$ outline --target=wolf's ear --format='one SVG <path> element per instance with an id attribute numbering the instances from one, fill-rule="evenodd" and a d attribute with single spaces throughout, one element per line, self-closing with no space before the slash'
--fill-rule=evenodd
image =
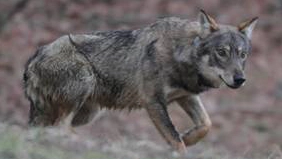
<path id="1" fill-rule="evenodd" d="M 218 24 L 216 23 L 214 19 L 203 10 L 201 10 L 199 16 L 199 22 L 201 26 L 202 30 L 206 30 L 209 29 L 209 31 L 213 32 L 219 30 Z"/>
<path id="2" fill-rule="evenodd" d="M 258 20 L 258 17 L 254 17 L 256 18 L 253 18 L 244 22 L 240 23 L 238 26 L 238 30 L 244 34 L 250 39 L 251 39 L 252 33 L 253 30 Z"/>

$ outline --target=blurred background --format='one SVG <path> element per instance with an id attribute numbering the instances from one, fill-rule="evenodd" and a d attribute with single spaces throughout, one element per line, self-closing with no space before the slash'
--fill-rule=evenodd
<path id="1" fill-rule="evenodd" d="M 252 40 L 253 50 L 247 64 L 246 71 L 248 78 L 246 85 L 237 91 L 226 88 L 215 90 L 202 94 L 202 98 L 210 115 L 213 125 L 212 129 L 206 138 L 195 146 L 188 149 L 189 154 L 202 154 L 210 150 L 220 154 L 227 154 L 231 156 L 259 156 L 264 154 L 268 157 L 277 153 L 282 158 L 281 152 L 282 140 L 282 31 L 282 0 L 188 0 L 8 0 L 0 0 L 0 123 L 0 134 L 13 126 L 12 130 L 29 133 L 27 127 L 29 104 L 23 93 L 22 86 L 22 77 L 25 63 L 38 47 L 48 43 L 63 35 L 70 33 L 87 33 L 98 30 L 125 30 L 143 27 L 163 17 L 174 16 L 196 20 L 200 9 L 204 9 L 216 19 L 218 23 L 236 25 L 249 18 L 259 16 L 259 21 L 254 31 Z M 154 127 L 144 110 L 128 112 L 109 111 L 105 113 L 95 122 L 86 126 L 76 129 L 78 136 L 82 136 L 97 144 L 95 148 L 100 151 L 103 146 L 111 147 L 112 144 L 127 141 L 134 143 L 144 141 L 159 146 L 158 152 L 166 151 L 168 147 Z M 171 117 L 181 132 L 191 125 L 189 118 L 176 106 L 171 106 L 170 109 Z M 136 154 L 142 151 L 142 155 L 147 152 L 154 154 L 152 149 L 147 151 L 137 150 L 131 150 Z"/>

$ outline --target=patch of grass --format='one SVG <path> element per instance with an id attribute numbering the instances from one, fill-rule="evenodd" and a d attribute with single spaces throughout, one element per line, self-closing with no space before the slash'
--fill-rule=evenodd
<path id="1" fill-rule="evenodd" d="M 120 142 L 105 143 L 101 144 L 98 139 L 88 139 L 87 137 L 83 138 L 76 136 L 62 134 L 58 128 L 51 131 L 47 129 L 31 129 L 27 130 L 7 125 L 2 128 L 0 122 L 0 159 L 186 159 L 190 158 L 197 159 L 228 159 L 232 158 L 241 159 L 263 159 L 267 158 L 272 159 L 281 158 L 282 154 L 281 149 L 278 145 L 273 148 L 270 148 L 271 151 L 263 152 L 257 154 L 258 151 L 250 152 L 242 154 L 236 157 L 230 155 L 224 147 L 213 147 L 209 144 L 204 142 L 197 144 L 197 146 L 189 148 L 187 155 L 182 157 L 173 155 L 169 150 L 156 148 L 145 141 L 142 146 L 138 145 L 135 141 L 125 139 L 124 141 Z"/>
<path id="2" fill-rule="evenodd" d="M 2 131 L 0 135 L 0 158 L 7 159 L 14 159 L 18 158 L 17 152 L 18 152 L 20 148 L 23 144 L 23 142 L 20 137 L 19 134 L 17 134 L 11 131 Z"/>
<path id="3" fill-rule="evenodd" d="M 107 155 L 99 152 L 95 152 L 87 150 L 85 151 L 70 150 L 66 150 L 62 145 L 53 143 L 45 140 L 46 139 L 50 139 L 55 136 L 50 136 L 41 129 L 37 129 L 29 131 L 25 130 L 19 131 L 12 130 L 14 129 L 8 126 L 4 128 L 6 129 L 0 131 L 0 159 L 81 159 L 113 159 Z M 59 141 L 59 136 L 58 139 Z"/>
<path id="4" fill-rule="evenodd" d="M 83 155 L 83 159 L 114 159 L 110 157 L 109 156 L 102 153 L 96 152 L 88 152 Z"/>

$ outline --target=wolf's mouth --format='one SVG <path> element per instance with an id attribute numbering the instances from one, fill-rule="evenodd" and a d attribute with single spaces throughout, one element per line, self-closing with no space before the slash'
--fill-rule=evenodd
<path id="1" fill-rule="evenodd" d="M 229 87 L 233 89 L 236 89 L 240 87 L 242 85 L 231 85 L 227 83 L 221 75 L 219 76 L 222 81 Z"/>

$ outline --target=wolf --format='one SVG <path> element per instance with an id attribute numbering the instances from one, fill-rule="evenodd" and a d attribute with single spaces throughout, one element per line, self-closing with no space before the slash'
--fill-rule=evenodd
<path id="1" fill-rule="evenodd" d="M 88 123 L 96 115 L 100 108 L 132 110 L 142 108 L 147 109 L 148 115 L 159 132 L 171 147 L 181 152 L 185 151 L 186 147 L 195 144 L 206 135 L 211 128 L 212 124 L 199 96 L 203 92 L 225 85 L 233 89 L 240 88 L 246 81 L 244 70 L 246 60 L 251 52 L 251 37 L 258 18 L 256 17 L 234 26 L 219 24 L 209 15 L 201 9 L 197 22 L 173 17 L 162 19 L 142 29 L 117 31 L 99 31 L 87 34 L 73 34 L 63 36 L 51 43 L 40 47 L 32 57 L 27 62 L 24 74 L 24 88 L 26 96 L 30 102 L 29 125 L 34 126 L 44 126 L 57 125 L 72 113 L 70 125 L 79 126 Z M 167 107 L 171 102 L 175 102 L 188 114 L 195 125 L 182 134 L 177 131 L 168 114 Z"/>

